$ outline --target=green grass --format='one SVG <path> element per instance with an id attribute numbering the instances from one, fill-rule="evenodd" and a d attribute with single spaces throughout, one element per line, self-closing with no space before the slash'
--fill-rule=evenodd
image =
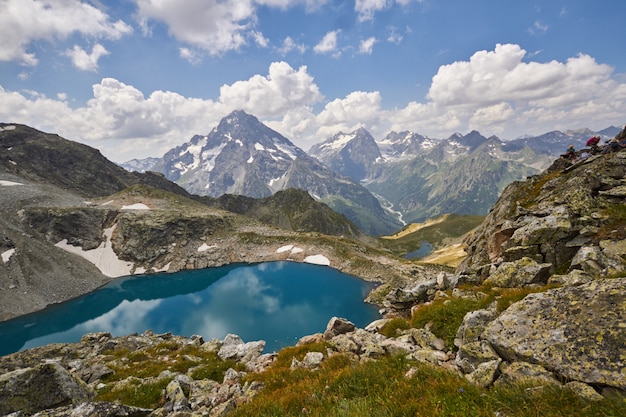
<path id="1" fill-rule="evenodd" d="M 223 361 L 215 352 L 204 351 L 193 345 L 182 346 L 173 341 L 166 341 L 149 347 L 132 351 L 125 349 L 116 349 L 105 353 L 110 359 L 105 365 L 115 372 L 102 379 L 106 386 L 98 392 L 96 399 L 100 401 L 119 402 L 133 406 L 148 408 L 155 408 L 161 406 L 163 402 L 162 394 L 163 390 L 172 378 L 156 379 L 163 371 L 186 373 L 191 369 L 190 376 L 194 379 L 211 379 L 222 383 L 224 373 L 230 368 L 244 371 L 244 366 L 231 360 Z M 139 383 L 143 378 L 147 378 L 151 382 Z M 123 385 L 118 383 L 124 381 Z"/>
<path id="2" fill-rule="evenodd" d="M 375 361 L 358 361 L 354 355 L 335 353 L 328 357 L 328 345 L 325 341 L 306 345 L 287 347 L 280 351 L 274 364 L 263 372 L 248 374 L 242 382 L 260 381 L 264 388 L 246 403 L 242 404 L 229 416 L 239 417 L 255 415 L 260 417 L 301 416 L 334 417 L 347 416 L 401 417 L 406 416 L 461 417 L 491 417 L 495 415 L 523 417 L 567 417 L 572 416 L 591 417 L 626 416 L 626 399 L 617 396 L 590 403 L 585 401 L 565 387 L 551 386 L 538 389 L 523 385 L 499 386 L 486 389 L 473 385 L 463 377 L 442 367 L 411 361 L 401 355 L 384 357 Z M 190 374 L 193 379 L 209 378 L 220 382 L 228 367 L 241 368 L 233 362 L 223 361 L 213 352 L 205 352 L 194 346 L 179 346 L 175 343 L 165 342 L 151 347 L 131 352 L 122 350 L 107 352 L 111 360 L 106 364 L 116 372 L 105 380 L 107 386 L 99 391 L 97 400 L 118 402 L 139 407 L 154 408 L 163 406 L 162 392 L 169 382 L 169 378 L 158 380 L 154 378 L 166 369 L 182 372 L 193 368 Z M 454 336 L 466 312 L 486 307 L 495 301 L 497 311 L 502 311 L 531 292 L 544 291 L 552 287 L 513 289 L 467 286 L 459 288 L 468 293 L 474 292 L 477 297 L 441 299 L 418 308 L 410 319 L 398 318 L 390 321 L 381 332 L 389 336 L 394 336 L 411 327 L 428 327 L 452 349 Z M 302 361 L 307 352 L 322 352 L 325 357 L 319 369 L 290 369 L 293 358 Z M 143 384 L 135 376 L 154 377 Z M 125 380 L 121 387 L 116 388 L 113 382 Z"/>
<path id="3" fill-rule="evenodd" d="M 482 389 L 470 383 L 463 377 L 439 367 L 407 361 L 403 356 L 389 356 L 376 361 L 356 363 L 344 355 L 335 355 L 325 361 L 320 369 L 315 371 L 307 370 L 288 371 L 284 364 L 276 364 L 263 374 L 256 376 L 266 381 L 266 387 L 249 402 L 239 407 L 232 415 L 236 417 L 251 416 L 321 416 L 388 417 L 403 416 L 464 417 L 468 416 L 493 417 L 498 411 L 507 416 L 525 417 L 547 416 L 617 416 L 626 415 L 626 403 L 620 399 L 606 399 L 592 404 L 587 403 L 565 388 L 551 387 L 540 390 L 529 390 L 524 385 L 502 388 Z M 407 373 L 412 367 L 415 374 L 408 378 Z"/>

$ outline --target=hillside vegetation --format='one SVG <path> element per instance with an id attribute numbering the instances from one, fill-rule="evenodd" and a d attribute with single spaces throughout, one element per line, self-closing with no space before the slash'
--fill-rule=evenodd
<path id="1" fill-rule="evenodd" d="M 275 259 L 303 254 L 278 255 L 275 248 L 298 243 L 309 252 L 327 255 L 334 267 L 380 283 L 367 300 L 378 304 L 384 317 L 360 330 L 345 318 L 332 317 L 323 333 L 302 337 L 295 346 L 265 354 L 263 341 L 244 342 L 233 334 L 220 341 L 149 332 L 113 338 L 109 333 L 87 334 L 79 343 L 50 345 L 0 357 L 0 414 L 107 416 L 400 416 L 626 416 L 626 325 L 626 150 L 573 161 L 557 160 L 546 172 L 509 184 L 484 220 L 453 215 L 400 233 L 393 239 L 379 239 L 399 254 L 418 242 L 456 243 L 460 235 L 465 256 L 456 270 L 414 262 L 392 255 L 391 250 L 354 239 L 277 228 L 245 216 L 200 204 L 194 199 L 139 185 L 102 197 L 86 207 L 58 207 L 50 202 L 43 204 L 24 198 L 29 189 L 12 191 L 13 200 L 0 200 L 9 214 L 2 222 L 3 245 L 12 245 L 23 257 L 28 243 L 37 250 L 62 238 L 82 247 L 98 245 L 104 229 L 115 224 L 119 229 L 111 243 L 124 258 L 146 269 L 169 263 L 180 270 L 233 262 Z M 151 203 L 155 209 L 125 214 L 123 204 Z M 199 244 L 222 244 L 215 252 L 198 254 Z M 12 261 L 4 271 L 28 263 Z M 18 180 L 14 171 L 7 179 Z"/>

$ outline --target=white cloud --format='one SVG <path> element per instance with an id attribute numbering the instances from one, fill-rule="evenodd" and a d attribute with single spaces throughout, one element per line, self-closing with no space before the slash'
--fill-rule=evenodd
<path id="1" fill-rule="evenodd" d="M 550 27 L 544 24 L 543 24 L 539 21 L 535 21 L 533 25 L 534 26 L 532 26 L 528 28 L 528 32 L 532 35 L 537 34 L 542 34 L 547 32 L 549 28 Z"/>
<path id="2" fill-rule="evenodd" d="M 306 51 L 306 46 L 303 44 L 297 44 L 295 40 L 289 36 L 284 39 L 282 47 L 278 48 L 278 52 L 283 56 L 294 50 L 302 54 Z"/>
<path id="3" fill-rule="evenodd" d="M 202 60 L 202 53 L 192 49 L 184 47 L 180 47 L 182 48 L 179 48 L 179 53 L 180 57 L 184 59 L 193 64 L 197 64 L 201 62 Z"/>
<path id="4" fill-rule="evenodd" d="M 90 4 L 75 0 L 3 0 L 2 9 L 0 16 L 0 61 L 17 61 L 30 66 L 36 65 L 39 61 L 33 52 L 26 51 L 32 41 L 43 40 L 51 42 L 65 39 L 75 33 L 91 37 L 104 37 L 110 39 L 117 39 L 131 32 L 132 28 L 121 20 L 112 22 L 104 12 Z"/>
<path id="5" fill-rule="evenodd" d="M 327 54 L 331 53 L 336 54 L 340 52 L 337 49 L 337 37 L 341 30 L 335 30 L 327 33 L 323 38 L 313 49 L 315 53 L 322 54 Z"/>
<path id="6" fill-rule="evenodd" d="M 383 10 L 386 8 L 390 7 L 394 0 L 355 0 L 355 11 L 357 12 L 360 21 L 368 21 L 373 19 L 375 13 Z"/>
<path id="7" fill-rule="evenodd" d="M 361 41 L 359 47 L 359 52 L 363 54 L 367 54 L 371 55 L 373 50 L 374 45 L 377 41 L 375 37 L 371 37 L 369 38 Z"/>
<path id="8" fill-rule="evenodd" d="M 78 45 L 75 45 L 72 50 L 67 50 L 65 54 L 72 59 L 73 64 L 79 69 L 85 71 L 96 71 L 98 67 L 98 61 L 101 57 L 110 54 L 101 44 L 96 44 L 92 49 L 91 53 L 88 53 Z"/>
<path id="9" fill-rule="evenodd" d="M 328 103 L 318 115 L 316 119 L 318 126 L 318 139 L 325 139 L 334 135 L 339 131 L 348 132 L 364 127 L 373 135 L 386 128 L 386 113 L 381 107 L 381 97 L 379 92 L 364 92 L 359 91 L 351 93 L 343 99 L 336 99 Z"/>
<path id="10" fill-rule="evenodd" d="M 261 117 L 274 117 L 281 116 L 296 107 L 309 106 L 321 101 L 323 97 L 313 79 L 307 72 L 307 66 L 302 66 L 297 71 L 285 62 L 275 62 L 270 65 L 268 76 L 256 75 L 245 81 L 239 81 L 229 85 L 225 85 L 220 88 L 220 102 L 229 108 L 241 109 Z"/>
<path id="11" fill-rule="evenodd" d="M 257 31 L 252 31 L 251 35 L 257 45 L 264 48 L 268 47 L 269 43 L 269 41 L 262 33 Z"/>
<path id="12" fill-rule="evenodd" d="M 527 53 L 517 45 L 508 44 L 502 45 L 498 44 L 493 51 L 479 51 L 473 54 L 468 61 L 460 61 L 442 66 L 434 77 L 427 97 L 431 100 L 427 105 L 451 113 L 459 128 L 483 130 L 505 134 L 510 137 L 525 133 L 535 133 L 562 128 L 567 129 L 580 123 L 580 113 L 588 112 L 585 119 L 609 124 L 620 118 L 614 107 L 625 100 L 624 92 L 626 87 L 611 78 L 612 68 L 606 65 L 596 63 L 594 59 L 583 54 L 568 59 L 565 63 L 554 61 L 544 63 L 523 61 Z M 537 114 L 542 115 L 538 121 Z"/>
<path id="13" fill-rule="evenodd" d="M 358 20 L 362 22 L 373 20 L 376 13 L 392 7 L 395 3 L 401 6 L 408 6 L 411 2 L 422 3 L 425 1 L 423 0 L 356 0 L 354 9 L 358 15 Z"/>
<path id="14" fill-rule="evenodd" d="M 171 35 L 178 40 L 206 51 L 214 56 L 230 50 L 236 50 L 246 44 L 247 37 L 253 34 L 253 29 L 256 19 L 256 13 L 254 0 L 226 0 L 222 1 L 214 0 L 200 1 L 160 0 L 135 0 L 138 7 L 138 18 L 144 28 L 144 32 L 148 31 L 147 27 L 149 20 L 155 20 L 166 24 Z"/>
<path id="15" fill-rule="evenodd" d="M 186 97 L 174 92 L 156 91 L 146 94 L 135 87 L 111 78 L 105 78 L 93 87 L 93 97 L 83 107 L 73 108 L 67 104 L 72 101 L 64 93 L 53 99 L 32 91 L 11 92 L 0 87 L 0 119 L 8 123 L 23 123 L 44 131 L 55 132 L 70 140 L 78 140 L 101 150 L 104 155 L 117 162 L 159 155 L 189 139 L 194 134 L 206 134 L 231 110 L 242 109 L 254 115 L 304 149 L 341 131 L 348 132 L 363 126 L 377 139 L 392 131 L 410 130 L 433 137 L 446 137 L 455 132 L 466 133 L 474 128 L 487 136 L 496 134 L 505 140 L 523 134 L 538 134 L 557 129 L 563 130 L 581 127 L 597 129 L 624 122 L 623 109 L 626 105 L 626 83 L 613 76 L 612 67 L 598 63 L 588 55 L 580 54 L 563 62 L 526 62 L 527 53 L 517 45 L 497 45 L 493 51 L 478 51 L 466 60 L 442 66 L 432 80 L 428 95 L 423 102 L 414 101 L 401 108 L 387 109 L 382 107 L 381 92 L 355 91 L 342 98 L 333 98 L 320 110 L 313 110 L 324 98 L 306 66 L 295 69 L 285 62 L 273 62 L 266 75 L 255 75 L 246 80 L 222 86 L 217 100 Z"/>

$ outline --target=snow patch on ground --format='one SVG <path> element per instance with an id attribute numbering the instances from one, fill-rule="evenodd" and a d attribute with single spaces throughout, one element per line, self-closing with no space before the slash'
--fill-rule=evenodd
<path id="1" fill-rule="evenodd" d="M 10 186 L 23 185 L 23 184 L 15 182 L 3 180 L 0 180 L 0 186 Z"/>
<path id="2" fill-rule="evenodd" d="M 68 244 L 66 238 L 56 244 L 56 246 L 69 252 L 80 256 L 92 263 L 100 270 L 102 274 L 113 278 L 130 275 L 133 263 L 120 260 L 112 249 L 111 238 L 113 232 L 116 226 L 104 230 L 106 240 L 96 249 L 86 251 L 79 247 Z"/>
<path id="3" fill-rule="evenodd" d="M 203 243 L 199 248 L 198 246 L 197 252 L 203 252 L 208 250 L 211 249 L 217 248 L 217 245 L 210 245 L 210 246 L 205 243 Z"/>
<path id="4" fill-rule="evenodd" d="M 305 263 L 317 264 L 318 265 L 330 266 L 330 260 L 324 256 L 322 255 L 314 255 L 310 256 L 307 256 L 304 260 Z"/>
<path id="5" fill-rule="evenodd" d="M 137 203 L 135 204 L 122 206 L 121 209 L 122 210 L 150 210 L 150 208 L 146 205 L 142 203 Z"/>
<path id="6" fill-rule="evenodd" d="M 281 253 L 285 252 L 290 251 L 292 250 L 294 246 L 292 245 L 286 245 L 281 247 L 276 250 L 276 253 Z"/>
<path id="7" fill-rule="evenodd" d="M 2 261 L 7 264 L 13 254 L 15 253 L 15 249 L 13 248 L 6 251 L 1 254 Z"/>

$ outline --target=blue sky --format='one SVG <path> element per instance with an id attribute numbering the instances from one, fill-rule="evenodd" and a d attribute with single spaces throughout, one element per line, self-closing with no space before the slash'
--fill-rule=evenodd
<path id="1" fill-rule="evenodd" d="M 626 123 L 626 64 L 625 43 L 626 2 L 603 0 L 518 1 L 514 0 L 362 0 L 346 2 L 325 0 L 0 0 L 0 122 L 21 123 L 93 146 L 114 162 L 159 155 L 199 134 L 206 134 L 230 111 L 243 108 L 305 150 L 337 133 L 364 127 L 378 140 L 391 131 L 409 130 L 436 138 L 477 130 L 486 136 L 496 135 L 505 140 L 522 135 L 588 127 L 597 130 Z"/>

